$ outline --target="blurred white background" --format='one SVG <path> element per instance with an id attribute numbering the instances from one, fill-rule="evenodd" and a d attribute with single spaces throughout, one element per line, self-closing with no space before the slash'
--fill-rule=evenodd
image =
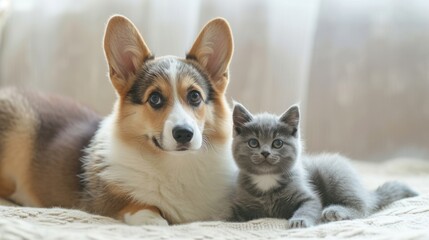
<path id="1" fill-rule="evenodd" d="M 212 18 L 222 16 L 230 22 L 235 38 L 235 52 L 231 67 L 231 80 L 228 92 L 229 97 L 241 102 L 254 112 L 268 111 L 280 114 L 297 101 L 301 105 L 303 117 L 302 126 L 307 152 L 331 151 L 343 153 L 354 158 L 378 161 L 394 157 L 429 158 L 429 0 L 191 0 L 90 0 L 86 1 L 64 0 L 0 0 L 0 86 L 20 86 L 65 95 L 91 106 L 103 115 L 111 110 L 115 96 L 107 77 L 107 69 L 101 44 L 106 20 L 113 14 L 123 14 L 132 20 L 140 30 L 147 44 L 156 55 L 185 55 L 203 25 Z"/>

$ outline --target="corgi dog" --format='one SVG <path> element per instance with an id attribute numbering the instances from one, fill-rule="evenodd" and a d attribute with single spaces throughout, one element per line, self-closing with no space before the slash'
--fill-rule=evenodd
<path id="1" fill-rule="evenodd" d="M 103 119 L 91 110 L 70 100 L 55 96 L 11 88 L 1 89 L 0 94 L 0 196 L 22 205 L 36 207 L 60 207 L 81 209 L 91 213 L 112 217 L 132 225 L 146 224 L 161 225 L 186 223 L 194 221 L 216 220 L 227 207 L 235 171 L 231 150 L 232 132 L 232 120 L 230 108 L 226 100 L 225 93 L 229 81 L 228 68 L 233 52 L 233 37 L 228 23 L 220 18 L 210 21 L 202 30 L 185 58 L 171 56 L 155 57 L 151 52 L 133 23 L 125 17 L 116 15 L 109 19 L 104 36 L 104 49 L 109 71 L 109 77 L 117 96 L 112 113 Z"/>

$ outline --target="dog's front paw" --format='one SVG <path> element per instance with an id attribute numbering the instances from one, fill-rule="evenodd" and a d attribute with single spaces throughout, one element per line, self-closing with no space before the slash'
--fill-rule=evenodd
<path id="1" fill-rule="evenodd" d="M 308 219 L 300 218 L 292 218 L 288 221 L 289 223 L 289 228 L 306 228 L 312 226 L 313 226 Z"/>
<path id="2" fill-rule="evenodd" d="M 124 217 L 124 222 L 130 225 L 150 225 L 165 226 L 169 226 L 168 222 L 157 213 L 150 210 L 143 209 L 133 214 L 127 213 Z"/>
<path id="3" fill-rule="evenodd" d="M 352 218 L 344 211 L 341 211 L 341 209 L 337 209 L 336 207 L 332 206 L 327 208 L 322 211 L 322 221 L 325 222 L 331 222 L 335 221 L 348 220 Z"/>

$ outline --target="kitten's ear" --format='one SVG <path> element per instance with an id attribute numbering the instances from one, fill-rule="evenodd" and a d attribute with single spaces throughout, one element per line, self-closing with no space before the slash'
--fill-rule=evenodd
<path id="1" fill-rule="evenodd" d="M 137 72 L 146 59 L 148 59 L 151 55 L 150 51 L 140 34 L 132 22 L 124 16 L 116 15 L 109 19 L 105 32 L 104 39 L 104 45 L 105 55 L 109 68 L 109 75 L 113 85 L 117 92 L 122 95 L 130 88 Z"/>
<path id="2" fill-rule="evenodd" d="M 241 130 L 245 123 L 250 122 L 253 118 L 252 114 L 242 105 L 240 103 L 236 103 L 235 101 L 234 106 L 233 113 L 233 117 L 234 129 L 237 134 L 241 134 Z"/>
<path id="3" fill-rule="evenodd" d="M 291 128 L 292 134 L 295 137 L 298 131 L 300 114 L 299 112 L 299 108 L 297 105 L 293 105 L 295 106 L 290 107 L 285 113 L 281 115 L 280 120 L 282 122 L 286 124 L 287 126 Z"/>
<path id="4" fill-rule="evenodd" d="M 199 34 L 186 58 L 195 60 L 209 73 L 214 88 L 223 93 L 225 90 L 228 83 L 228 69 L 233 53 L 233 39 L 231 30 L 227 21 L 222 18 L 216 18 L 207 23 Z"/>

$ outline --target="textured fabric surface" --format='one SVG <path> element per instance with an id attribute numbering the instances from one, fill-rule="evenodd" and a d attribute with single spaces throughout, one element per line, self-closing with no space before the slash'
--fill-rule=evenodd
<path id="1" fill-rule="evenodd" d="M 422 194 L 418 197 L 402 200 L 394 203 L 366 219 L 351 220 L 319 225 L 311 228 L 287 230 L 287 220 L 269 219 L 261 219 L 245 223 L 203 222 L 166 227 L 148 226 L 128 226 L 110 218 L 88 214 L 82 211 L 57 208 L 45 209 L 19 207 L 2 200 L 0 208 L 0 239 L 126 239 L 243 239 L 267 239 L 294 238 L 342 238 L 385 239 L 429 239 L 429 162 L 406 159 L 402 159 L 382 164 L 355 163 L 363 178 L 366 185 L 373 187 L 387 180 L 396 179 L 403 181 L 411 185 Z"/>

